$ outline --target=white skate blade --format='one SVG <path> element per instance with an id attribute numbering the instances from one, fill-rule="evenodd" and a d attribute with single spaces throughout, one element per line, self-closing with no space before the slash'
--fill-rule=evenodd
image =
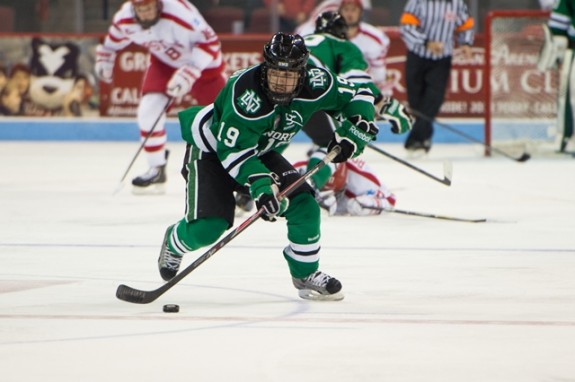
<path id="1" fill-rule="evenodd" d="M 132 187 L 132 194 L 137 195 L 162 195 L 166 193 L 165 183 L 161 183 L 157 184 L 153 184 L 149 186 L 145 187 L 141 187 L 135 186 Z"/>
<path id="2" fill-rule="evenodd" d="M 316 291 L 309 289 L 302 289 L 298 291 L 299 297 L 303 299 L 317 301 L 339 301 L 344 299 L 344 296 L 342 292 L 338 292 L 334 294 L 329 295 L 321 294 Z"/>

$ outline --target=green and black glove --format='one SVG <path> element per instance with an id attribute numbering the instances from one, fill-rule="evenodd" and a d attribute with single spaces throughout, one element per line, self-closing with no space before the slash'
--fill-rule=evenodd
<path id="1" fill-rule="evenodd" d="M 407 108 L 394 98 L 390 97 L 384 97 L 380 104 L 379 116 L 390 124 L 392 133 L 397 134 L 402 134 L 410 131 L 414 122 L 412 115 L 408 112 Z"/>
<path id="2" fill-rule="evenodd" d="M 248 181 L 250 185 L 250 195 L 254 200 L 258 209 L 264 208 L 263 209 L 262 219 L 273 222 L 276 221 L 276 217 L 281 215 L 286 211 L 289 206 L 289 199 L 285 198 L 279 199 L 279 189 L 273 173 L 269 174 L 255 174 L 248 177 Z"/>
<path id="3" fill-rule="evenodd" d="M 355 157 L 361 154 L 367 144 L 374 140 L 379 130 L 373 121 L 367 121 L 360 116 L 356 115 L 343 122 L 340 127 L 336 129 L 333 137 L 328 146 L 328 152 L 336 145 L 341 146 L 341 153 L 332 161 L 335 163 L 339 163 L 344 162 L 353 157 Z"/>

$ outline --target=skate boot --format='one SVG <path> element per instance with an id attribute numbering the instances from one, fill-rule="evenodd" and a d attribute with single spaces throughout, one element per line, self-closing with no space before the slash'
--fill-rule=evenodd
<path id="1" fill-rule="evenodd" d="M 299 295 L 302 299 L 332 301 L 342 300 L 345 296 L 341 293 L 342 285 L 338 280 L 320 271 L 317 271 L 302 279 L 292 278 L 295 288 L 299 290 Z"/>
<path id="2" fill-rule="evenodd" d="M 431 148 L 431 142 L 429 139 L 422 141 L 410 140 L 408 139 L 404 146 L 407 151 L 409 158 L 416 159 L 421 158 L 428 154 Z"/>
<path id="3" fill-rule="evenodd" d="M 141 175 L 137 177 L 132 180 L 133 189 L 133 193 L 138 195 L 147 194 L 165 194 L 165 184 L 167 179 L 166 172 L 166 164 L 159 166 L 155 167 L 151 167 L 146 173 Z M 169 151 L 167 149 L 165 156 L 167 161 L 169 155 Z"/>
<path id="4" fill-rule="evenodd" d="M 182 260 L 182 256 L 176 254 L 171 251 L 168 247 L 168 237 L 171 231 L 169 227 L 166 231 L 158 260 L 158 266 L 160 274 L 163 280 L 168 281 L 175 277 L 179 269 Z"/>

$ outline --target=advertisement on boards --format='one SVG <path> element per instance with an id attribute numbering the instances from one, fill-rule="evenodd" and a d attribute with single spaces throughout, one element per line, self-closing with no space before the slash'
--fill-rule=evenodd
<path id="1" fill-rule="evenodd" d="M 102 36 L 70 36 L 62 35 L 37 37 L 11 34 L 0 38 L 0 90 L 2 94 L 0 105 L 0 114 L 40 117 L 57 116 L 75 116 L 134 117 L 140 98 L 140 85 L 150 57 L 144 49 L 133 44 L 117 53 L 113 84 L 98 83 L 94 74 L 94 50 Z M 548 74 L 536 72 L 537 49 L 525 49 L 518 34 L 517 43 L 494 47 L 491 60 L 494 68 L 502 68 L 491 73 L 492 108 L 504 117 L 520 117 L 530 113 L 553 113 L 556 108 L 552 101 L 549 105 L 541 104 L 533 94 L 544 92 L 556 92 L 554 80 Z M 455 118 L 483 118 L 486 111 L 485 68 L 485 54 L 483 37 L 478 34 L 473 49 L 473 58 L 466 61 L 457 49 L 454 55 L 451 76 L 440 116 Z M 261 62 L 261 51 L 269 35 L 222 35 L 220 38 L 228 75 L 235 71 Z M 394 96 L 402 102 L 406 102 L 406 90 L 404 74 L 405 58 L 405 48 L 397 28 L 384 28 L 391 41 L 387 61 L 388 73 L 394 84 Z M 177 112 L 197 103 L 192 97 L 188 95 L 176 101 L 169 114 L 174 117 Z M 507 101 L 512 93 L 515 101 L 511 104 Z"/>

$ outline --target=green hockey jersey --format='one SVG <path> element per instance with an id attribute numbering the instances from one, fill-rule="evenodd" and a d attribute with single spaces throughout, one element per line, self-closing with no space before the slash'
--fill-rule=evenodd
<path id="1" fill-rule="evenodd" d="M 310 52 L 309 62 L 315 66 L 327 68 L 337 75 L 355 83 L 360 83 L 370 87 L 377 100 L 380 96 L 380 91 L 375 85 L 371 77 L 367 72 L 368 64 L 359 48 L 353 43 L 347 40 L 338 38 L 328 33 L 306 35 L 304 39 L 306 46 Z"/>
<path id="2" fill-rule="evenodd" d="M 297 96 L 286 106 L 270 103 L 261 84 L 262 70 L 261 65 L 257 65 L 233 74 L 212 105 L 201 107 L 192 107 L 183 111 L 178 114 L 183 139 L 203 151 L 217 154 L 227 172 L 240 184 L 246 184 L 249 175 L 270 172 L 259 159 L 261 155 L 272 150 L 280 150 L 287 145 L 316 111 L 322 110 L 338 115 L 343 122 L 339 129 L 343 134 L 350 129 L 351 123 L 346 118 L 357 114 L 366 120 L 372 121 L 374 117 L 373 94 L 369 89 L 335 76 L 328 70 L 308 65 L 304 86 Z"/>

